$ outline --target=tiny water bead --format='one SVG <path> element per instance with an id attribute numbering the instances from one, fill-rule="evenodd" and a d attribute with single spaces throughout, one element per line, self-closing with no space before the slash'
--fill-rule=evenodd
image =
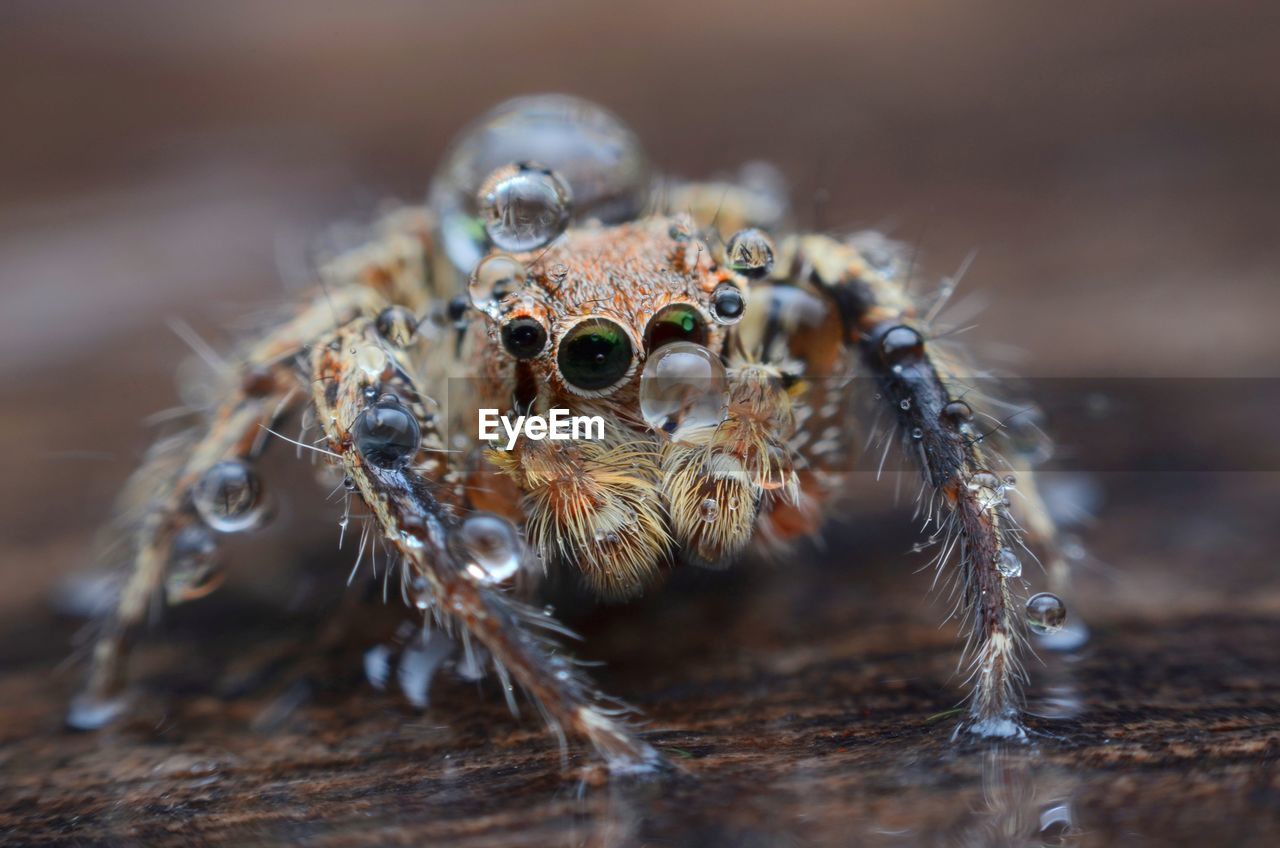
<path id="1" fill-rule="evenodd" d="M 737 286 L 730 283 L 722 283 L 713 291 L 711 299 L 711 311 L 715 320 L 721 324 L 729 325 L 738 323 L 745 313 L 746 303 L 742 293 Z"/>
<path id="2" fill-rule="evenodd" d="M 921 359 L 924 354 L 924 339 L 916 329 L 901 323 L 890 328 L 880 337 L 880 352 L 882 360 L 890 366 L 901 365 Z"/>
<path id="3" fill-rule="evenodd" d="M 543 247 L 564 232 L 570 219 L 572 200 L 569 189 L 555 173 L 543 166 L 524 162 L 502 167 L 490 175 L 481 187 L 477 201 L 486 232 L 493 244 L 501 249 L 516 252 L 530 251 Z"/>
<path id="4" fill-rule="evenodd" d="M 417 316 L 405 306 L 389 306 L 380 312 L 375 321 L 375 327 L 380 336 L 397 347 L 406 347 L 416 338 L 419 322 Z"/>
<path id="5" fill-rule="evenodd" d="M 485 234 L 476 201 L 482 182 L 498 168 L 514 162 L 533 161 L 553 169 L 568 187 L 573 199 L 574 213 L 579 221 L 598 220 L 607 225 L 635 219 L 647 208 L 652 183 L 648 163 L 635 135 L 616 116 L 588 101 L 564 95 L 539 95 L 516 98 L 498 105 L 464 130 L 453 142 L 433 180 L 428 201 L 438 226 L 438 243 L 459 273 L 468 274 L 484 253 Z"/>
<path id="6" fill-rule="evenodd" d="M 201 518 L 208 527 L 226 533 L 242 531 L 256 526 L 263 517 L 262 488 L 260 478 L 248 464 L 239 460 L 224 460 L 213 465 L 203 474 L 192 490 L 192 502 Z"/>
<path id="7" fill-rule="evenodd" d="M 734 271 L 751 279 L 758 279 L 767 276 L 772 270 L 774 262 L 774 249 L 772 241 L 763 231 L 753 228 L 748 228 L 735 233 L 729 240 L 726 250 L 726 260 L 729 267 Z"/>
<path id="8" fill-rule="evenodd" d="M 504 349 L 518 360 L 527 360 L 535 358 L 541 354 L 546 347 L 548 338 L 547 331 L 540 321 L 531 317 L 519 317 L 505 323 L 502 327 L 500 335 Z"/>
<path id="9" fill-rule="evenodd" d="M 508 254 L 495 254 L 487 257 L 479 263 L 472 275 L 468 287 L 468 294 L 471 305 L 477 309 L 491 314 L 496 306 L 505 298 L 519 289 L 526 281 L 526 272 L 523 263 Z"/>
<path id="10" fill-rule="evenodd" d="M 973 411 L 969 404 L 962 400 L 953 400 L 946 404 L 943 410 L 943 416 L 957 425 L 970 421 L 973 415 Z"/>
<path id="11" fill-rule="evenodd" d="M 408 408 L 393 396 L 379 401 L 368 407 L 358 416 L 352 429 L 356 447 L 367 463 L 378 468 L 393 469 L 406 465 L 417 452 L 421 442 L 421 433 L 419 424 Z"/>
<path id="12" fill-rule="evenodd" d="M 1003 577 L 1012 579 L 1020 576 L 1022 572 L 1022 565 L 1020 560 L 1016 554 L 1007 548 L 1003 548 L 997 555 L 995 561 L 996 569 Z"/>
<path id="13" fill-rule="evenodd" d="M 639 391 L 641 413 L 647 423 L 656 431 L 670 434 L 681 428 L 694 428 L 718 425 L 724 418 L 728 403 L 728 383 L 725 369 L 719 358 L 705 347 L 689 342 L 672 342 L 651 353 L 642 372 Z"/>
<path id="14" fill-rule="evenodd" d="M 709 523 L 714 521 L 718 517 L 720 510 L 718 502 L 712 498 L 707 498 L 702 501 L 699 508 L 699 512 L 702 520 Z"/>
<path id="15" fill-rule="evenodd" d="M 1051 635 L 1061 631 L 1066 622 L 1067 613 L 1066 606 L 1058 596 L 1046 592 L 1033 595 L 1026 603 L 1025 611 L 1028 625 L 1032 631 L 1040 635 Z"/>
<path id="16" fill-rule="evenodd" d="M 524 549 L 517 530 L 510 521 L 491 513 L 476 513 L 467 517 L 455 531 L 468 572 L 475 578 L 487 583 L 503 583 L 512 579 L 519 570 Z"/>

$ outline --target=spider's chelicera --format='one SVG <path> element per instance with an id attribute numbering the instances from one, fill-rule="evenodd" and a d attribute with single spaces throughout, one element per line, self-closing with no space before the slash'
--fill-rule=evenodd
<path id="1" fill-rule="evenodd" d="M 552 568 L 574 573 L 603 599 L 626 599 L 652 587 L 673 566 L 723 567 L 750 549 L 783 556 L 792 542 L 816 534 L 863 445 L 849 425 L 857 401 L 881 406 L 894 426 L 880 437 L 902 443 L 924 473 L 922 504 L 938 553 L 936 564 L 959 580 L 959 612 L 969 630 L 970 696 L 962 730 L 985 736 L 1022 737 L 1019 649 L 1025 624 L 1013 601 L 1023 587 L 1017 547 L 1033 542 L 1058 563 L 1055 534 L 1028 474 L 1018 482 L 1020 525 L 1012 519 L 998 428 L 979 429 L 987 400 L 965 384 L 966 374 L 932 332 L 938 303 L 919 304 L 906 292 L 894 244 L 862 232 L 845 238 L 791 231 L 786 198 L 773 172 L 751 165 L 738 183 L 656 181 L 633 135 L 604 109 L 569 97 L 541 96 L 504 103 L 464 133 L 448 154 L 424 206 L 407 206 L 378 221 L 364 245 L 324 259 L 321 284 L 286 320 L 241 348 L 215 402 L 188 432 L 159 442 L 125 494 L 119 525 L 129 537 L 131 574 L 97 641 L 87 689 L 72 708 L 70 722 L 86 728 L 109 718 L 122 686 L 126 647 L 159 596 L 176 605 L 218 585 L 217 535 L 256 528 L 268 515 L 254 462 L 287 416 L 299 417 L 314 457 L 335 466 L 348 494 L 343 528 L 354 510 L 368 521 L 361 545 L 376 539 L 394 556 L 404 599 L 431 633 L 479 647 L 501 679 L 526 692 L 558 736 L 585 739 L 616 768 L 654 764 L 660 758 L 554 641 L 565 630 L 536 603 L 539 578 Z M 539 438 L 520 426 L 495 442 L 484 433 L 487 413 L 496 421 L 555 422 L 562 413 L 595 425 L 575 438 Z M 1042 593 L 1029 610 L 1037 633 L 1062 627 L 1061 601 Z"/>

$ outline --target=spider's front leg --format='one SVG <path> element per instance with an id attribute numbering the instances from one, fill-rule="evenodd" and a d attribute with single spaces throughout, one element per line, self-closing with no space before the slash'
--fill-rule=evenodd
<path id="1" fill-rule="evenodd" d="M 494 514 L 467 512 L 477 487 L 455 454 L 447 453 L 431 401 L 413 376 L 417 369 L 396 351 L 381 351 L 385 359 L 378 358 L 375 328 L 370 320 L 359 319 L 338 330 L 328 342 L 312 348 L 313 403 L 331 451 L 338 457 L 357 494 L 367 506 L 388 547 L 400 555 L 405 593 L 440 628 L 464 640 L 476 639 L 491 656 L 510 703 L 512 680 L 528 693 L 562 744 L 566 733 L 589 741 L 613 769 L 655 766 L 660 755 L 630 732 L 616 710 L 602 704 L 602 699 L 551 637 L 564 629 L 545 614 L 523 605 L 504 588 L 523 564 L 523 547 L 513 526 Z"/>
<path id="2" fill-rule="evenodd" d="M 994 470 L 998 467 L 973 422 L 971 403 L 962 400 L 961 372 L 928 337 L 927 329 L 908 294 L 894 278 L 876 272 L 855 249 L 825 237 L 812 236 L 799 239 L 795 249 L 800 276 L 826 292 L 836 302 L 846 340 L 877 385 L 877 394 L 893 413 L 907 450 L 917 458 L 932 492 L 931 519 L 936 521 L 940 568 L 950 567 L 953 558 L 959 570 L 961 612 L 968 630 L 973 674 L 968 718 L 961 727 L 981 737 L 1024 737 L 1020 708 L 1020 689 L 1025 677 L 1018 654 L 1024 639 L 1008 581 L 1016 575 L 1016 527 L 1009 514 L 1004 481 Z"/>
<path id="3" fill-rule="evenodd" d="M 225 375 L 221 398 L 199 428 L 156 444 L 122 493 L 116 523 L 132 562 L 114 609 L 102 623 L 93 645 L 88 682 L 72 704 L 66 719 L 70 726 L 90 730 L 111 721 L 124 705 L 118 697 L 126 681 L 126 663 L 130 647 L 144 623 L 159 612 L 161 604 L 175 605 L 198 598 L 217 588 L 223 573 L 216 563 L 217 533 L 252 529 L 263 515 L 260 484 L 252 464 L 262 450 L 272 424 L 306 402 L 308 392 L 297 371 L 295 358 L 308 341 L 321 335 L 336 320 L 348 320 L 368 307 L 375 295 L 370 290 L 353 287 L 313 301 L 292 319 L 247 349 Z"/>

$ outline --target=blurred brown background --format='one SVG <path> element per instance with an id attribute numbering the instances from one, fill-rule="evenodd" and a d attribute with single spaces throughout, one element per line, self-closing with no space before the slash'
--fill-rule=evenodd
<path id="1" fill-rule="evenodd" d="M 1280 246 L 1280 13 L 1259 3 L 786 2 L 396 2 L 50 3 L 8 1 L 0 17 L 0 424 L 10 481 L 0 494 L 0 661 L 13 670 L 8 696 L 28 706 L 5 721 L 10 782 L 0 834 L 84 814 L 92 835 L 129 833 L 130 823 L 48 800 L 77 778 L 100 814 L 122 777 L 107 770 L 39 788 L 22 762 L 52 763 L 64 742 L 92 763 L 96 743 L 57 737 L 57 710 L 75 675 L 45 678 L 75 628 L 46 611 L 56 581 L 87 563 L 88 538 L 146 441 L 140 418 L 175 402 L 174 364 L 187 354 L 163 320 L 178 315 L 219 341 L 242 315 L 285 300 L 310 238 L 335 219 L 361 220 L 382 197 L 419 198 L 450 136 L 480 112 L 511 95 L 556 89 L 597 100 L 633 124 L 659 167 L 686 176 L 710 175 L 750 159 L 772 159 L 793 182 L 801 220 L 833 228 L 877 226 L 920 246 L 923 277 L 948 274 L 976 247 L 979 256 L 963 288 L 989 300 L 974 345 L 998 358 L 1017 348 L 1017 371 L 1034 376 L 1277 377 Z M 1097 632 L 1084 697 L 1092 698 L 1089 758 L 1057 761 L 1065 769 L 1088 763 L 1094 834 L 1179 836 L 1223 832 L 1211 804 L 1180 805 L 1186 762 L 1218 762 L 1216 790 L 1254 799 L 1239 814 L 1265 833 L 1275 808 L 1275 734 L 1277 574 L 1274 505 L 1280 482 L 1269 459 L 1254 473 L 1214 474 L 1212 452 L 1204 474 L 1103 474 L 1104 512 L 1087 537 L 1102 565 L 1084 574 L 1081 605 Z M 1123 789 L 1137 758 L 1107 764 L 1108 706 L 1129 702 L 1137 725 L 1160 712 L 1148 696 L 1158 690 L 1198 717 L 1196 698 L 1222 690 L 1230 662 L 1249 697 L 1213 715 L 1246 740 L 1236 754 L 1171 749 L 1159 725 L 1136 748 L 1166 768 L 1137 787 L 1157 798 L 1161 812 L 1126 819 Z M 938 653 L 913 679 L 948 686 L 949 645 L 904 552 L 912 530 L 885 497 L 866 501 L 890 519 L 848 531 L 870 574 L 850 604 L 880 592 Z M 1182 408 L 1156 433 L 1094 427 L 1095 444 L 1074 443 L 1070 419 L 1053 428 L 1076 451 L 1180 450 L 1181 441 L 1220 438 L 1239 457 L 1274 455 L 1274 389 L 1239 438 L 1214 408 Z M 932 783 L 902 774 L 896 753 L 857 767 L 882 783 L 843 785 L 786 838 L 839 842 L 844 821 L 895 817 L 886 787 Z M 299 494 L 289 532 L 262 542 L 273 557 L 328 550 L 332 508 Z M 731 586 L 769 625 L 747 628 L 774 651 L 812 610 L 775 613 L 749 579 Z M 982 768 L 953 761 L 951 791 L 925 795 L 923 808 L 963 814 Z M 1123 689 L 1107 668 L 1168 668 L 1201 656 L 1200 672 Z M 598 653 L 624 663 L 655 610 L 642 608 Z M 651 667 L 612 685 L 654 715 Z M 564 836 L 556 814 L 532 800 L 516 817 Z M 691 679 L 745 659 L 719 645 Z M 1159 630 L 1196 643 L 1165 653 L 1141 641 Z M 713 836 L 752 830 L 729 813 L 704 825 Z M 137 832 L 154 837 L 175 812 L 153 812 Z M 677 709 L 657 724 L 676 729 L 693 721 Z M 445 811 L 419 799 L 426 828 Z M 475 694 L 464 687 L 451 704 L 467 712 Z M 537 782 L 520 797 L 561 797 Z M 494 828 L 493 807 L 464 808 Z M 815 592 L 845 572 L 817 571 Z M 526 749 L 540 751 L 540 737 L 525 724 Z M 492 697 L 484 713 L 510 730 Z M 141 736 L 116 740 L 121 758 Z"/>

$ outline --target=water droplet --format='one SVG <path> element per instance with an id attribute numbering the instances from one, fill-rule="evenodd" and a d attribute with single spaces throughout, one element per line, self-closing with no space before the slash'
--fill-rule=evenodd
<path id="1" fill-rule="evenodd" d="M 635 136 L 616 116 L 587 101 L 562 95 L 539 95 L 511 100 L 497 106 L 463 131 L 454 141 L 430 187 L 430 205 L 439 229 L 438 242 L 459 272 L 468 274 L 484 253 L 484 235 L 475 201 L 482 181 L 498 167 L 520 161 L 536 161 L 553 169 L 569 187 L 578 220 L 597 219 L 608 225 L 635 219 L 647 208 L 651 183 L 648 164 Z"/>
<path id="2" fill-rule="evenodd" d="M 486 232 L 494 245 L 503 250 L 518 252 L 531 251 L 542 247 L 563 233 L 569 222 L 572 201 L 568 187 L 549 168 L 526 162 L 499 167 L 482 183 L 477 201 Z"/>
<path id="3" fill-rule="evenodd" d="M 364 410 L 358 417 L 352 429 L 356 447 L 368 463 L 381 469 L 394 469 L 406 465 L 417 452 L 421 442 L 421 431 L 417 421 L 407 407 L 393 397 L 381 400 Z"/>
<path id="4" fill-rule="evenodd" d="M 1015 488 L 1017 481 L 1016 476 L 1012 474 L 1007 474 L 1003 479 L 1003 485 L 1007 488 Z"/>
<path id="5" fill-rule="evenodd" d="M 409 592 L 412 601 L 415 607 L 420 610 L 425 610 L 430 608 L 433 598 L 430 585 L 424 577 L 417 576 L 412 579 Z"/>
<path id="6" fill-rule="evenodd" d="M 905 398 L 899 401 L 899 408 L 904 411 L 909 411 L 912 405 L 910 399 Z"/>
<path id="7" fill-rule="evenodd" d="M 923 429 L 919 427 L 914 427 L 911 432 L 912 439 L 918 440 L 922 439 L 924 434 Z"/>
<path id="8" fill-rule="evenodd" d="M 943 412 L 943 416 L 958 425 L 971 420 L 973 413 L 972 408 L 965 402 L 961 400 L 954 400 L 945 405 Z"/>
<path id="9" fill-rule="evenodd" d="M 202 524 L 190 524 L 177 532 L 170 546 L 168 568 L 166 573 L 165 590 L 169 598 L 175 601 L 193 600 L 216 589 L 225 573 L 217 561 L 218 543 L 212 530 Z"/>
<path id="10" fill-rule="evenodd" d="M 388 356 L 382 348 L 374 344 L 361 344 L 353 350 L 354 361 L 357 367 L 373 380 L 379 380 L 385 373 L 389 364 Z"/>
<path id="11" fill-rule="evenodd" d="M 467 562 L 467 570 L 475 578 L 487 583 L 503 583 L 513 578 L 519 570 L 523 552 L 523 546 L 516 528 L 506 519 L 492 513 L 474 513 L 466 518 L 455 532 L 461 548 L 460 553 Z"/>
<path id="12" fill-rule="evenodd" d="M 888 329 L 882 336 L 880 340 L 880 352 L 882 360 L 889 365 L 901 365 L 917 361 L 924 356 L 924 339 L 917 330 L 907 325 L 899 324 Z"/>
<path id="13" fill-rule="evenodd" d="M 1039 593 L 1029 598 L 1025 607 L 1027 623 L 1032 631 L 1041 635 L 1050 635 L 1056 633 L 1062 629 L 1066 622 L 1067 611 L 1065 605 L 1058 596 L 1051 593 Z"/>
<path id="14" fill-rule="evenodd" d="M 1005 578 L 1015 578 L 1020 576 L 1022 572 L 1022 565 L 1020 560 L 1014 552 L 1007 548 L 1003 548 L 998 553 L 995 560 L 995 564 L 998 572 Z"/>
<path id="15" fill-rule="evenodd" d="M 380 336 L 397 347 L 406 347 L 416 338 L 419 321 L 416 315 L 406 307 L 397 305 L 388 307 L 380 312 L 375 321 L 375 327 Z"/>
<path id="16" fill-rule="evenodd" d="M 718 425 L 723 420 L 728 402 L 728 384 L 724 367 L 717 356 L 701 345 L 681 341 L 667 344 L 650 354 L 642 373 L 639 392 L 641 413 L 647 423 L 657 432 L 672 433 L 681 428 L 694 428 Z"/>
<path id="17" fill-rule="evenodd" d="M 468 288 L 469 301 L 477 309 L 493 316 L 496 307 L 502 300 L 522 287 L 526 278 L 526 272 L 523 264 L 512 256 L 505 254 L 495 254 L 487 257 L 479 263 L 471 277 Z"/>
<path id="18" fill-rule="evenodd" d="M 713 292 L 711 298 L 711 312 L 716 321 L 721 324 L 730 325 L 738 323 L 745 313 L 746 301 L 738 287 L 731 283 L 722 283 Z"/>
<path id="19" fill-rule="evenodd" d="M 774 261 L 774 250 L 772 240 L 762 231 L 753 227 L 736 232 L 730 239 L 726 248 L 726 263 L 732 270 L 751 279 L 763 278 L 771 272 Z"/>
<path id="20" fill-rule="evenodd" d="M 264 517 L 261 481 L 255 471 L 245 462 L 238 460 L 225 460 L 215 464 L 206 471 L 192 489 L 192 501 L 203 522 L 215 530 L 226 533 L 242 531 L 257 526 Z"/>
<path id="21" fill-rule="evenodd" d="M 720 510 L 718 502 L 712 498 L 706 498 L 700 505 L 699 510 L 702 520 L 708 522 L 712 522 L 718 517 Z"/>

